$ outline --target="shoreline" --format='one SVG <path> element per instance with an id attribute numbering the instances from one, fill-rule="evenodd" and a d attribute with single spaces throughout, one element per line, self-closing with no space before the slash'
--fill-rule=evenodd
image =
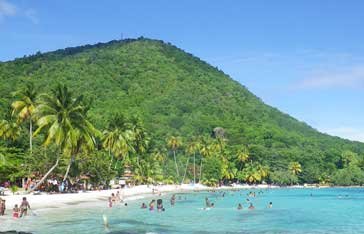
<path id="1" fill-rule="evenodd" d="M 6 211 L 5 216 L 0 216 L 0 221 L 2 222 L 12 219 L 12 209 L 15 204 L 21 204 L 22 197 L 26 197 L 30 204 L 32 210 L 44 210 L 58 208 L 74 207 L 81 204 L 105 201 L 106 203 L 109 196 L 113 193 L 120 191 L 124 201 L 129 201 L 141 199 L 155 195 L 156 197 L 161 192 L 163 196 L 169 193 L 194 192 L 198 192 L 202 191 L 215 190 L 260 189 L 309 189 L 332 188 L 364 188 L 361 186 L 352 186 L 348 187 L 330 186 L 302 185 L 287 186 L 267 185 L 240 185 L 216 187 L 209 187 L 198 184 L 194 185 L 186 184 L 181 185 L 160 185 L 156 186 L 152 185 L 140 185 L 128 188 L 81 192 L 66 194 L 50 194 L 46 193 L 37 195 L 31 194 L 23 194 L 13 195 L 8 193 L 4 196 L 0 196 L 2 199 L 6 200 Z M 155 192 L 153 195 L 153 188 Z"/>

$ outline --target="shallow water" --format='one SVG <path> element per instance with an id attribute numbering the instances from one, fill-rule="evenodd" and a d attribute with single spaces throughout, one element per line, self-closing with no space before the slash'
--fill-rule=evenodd
<path id="1" fill-rule="evenodd" d="M 327 189 L 287 189 L 253 190 L 258 195 L 254 198 L 249 198 L 257 209 L 248 211 L 246 201 L 248 190 L 232 191 L 226 191 L 225 197 L 222 197 L 222 192 L 211 193 L 205 192 L 182 194 L 177 195 L 177 201 L 175 206 L 171 207 L 169 203 L 170 195 L 162 196 L 166 212 L 152 212 L 138 208 L 142 202 L 148 202 L 152 199 L 129 202 L 127 207 L 121 205 L 108 209 L 106 202 L 100 202 L 91 207 L 66 208 L 43 211 L 37 211 L 37 215 L 13 222 L 16 227 L 9 229 L 20 229 L 18 227 L 28 227 L 21 229 L 38 233 L 131 233 L 364 233 L 364 188 L 329 188 Z M 217 206 L 209 210 L 203 210 L 205 196 L 209 198 Z M 103 214 L 107 215 L 110 228 L 106 231 L 103 225 Z M 238 203 L 242 203 L 244 207 L 243 211 L 236 209 Z M 270 209 L 266 207 L 271 200 L 274 207 Z M 258 194 L 258 191 L 263 191 L 263 194 Z"/>

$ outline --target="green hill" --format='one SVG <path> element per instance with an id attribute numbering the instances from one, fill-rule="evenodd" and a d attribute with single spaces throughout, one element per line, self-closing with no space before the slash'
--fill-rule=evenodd
<path id="1" fill-rule="evenodd" d="M 127 115 L 138 114 L 144 121 L 147 128 L 155 140 L 156 145 L 163 145 L 168 135 L 179 135 L 186 139 L 192 136 L 210 134 L 215 127 L 221 127 L 225 129 L 229 147 L 234 150 L 242 145 L 249 146 L 251 158 L 267 165 L 273 170 L 283 169 L 289 162 L 296 161 L 301 163 L 303 170 L 301 177 L 302 181 L 317 182 L 323 174 L 331 174 L 342 167 L 342 152 L 347 151 L 356 152 L 361 158 L 364 153 L 364 144 L 322 134 L 306 124 L 265 104 L 257 97 L 240 84 L 221 71 L 196 57 L 170 44 L 155 40 L 141 38 L 134 40 L 115 41 L 59 50 L 47 53 L 40 53 L 11 61 L 0 63 L 0 115 L 4 116 L 12 98 L 10 94 L 27 80 L 32 80 L 41 91 L 46 91 L 58 83 L 65 83 L 74 91 L 85 94 L 93 100 L 90 117 L 96 127 L 103 129 L 111 115 L 116 112 L 121 112 Z"/>

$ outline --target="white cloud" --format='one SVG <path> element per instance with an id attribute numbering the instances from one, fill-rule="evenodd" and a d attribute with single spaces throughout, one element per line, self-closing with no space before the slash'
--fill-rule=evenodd
<path id="1" fill-rule="evenodd" d="M 355 66 L 357 67 L 352 67 L 342 70 L 336 71 L 322 72 L 314 74 L 307 78 L 300 81 L 296 85 L 297 88 L 334 88 L 339 87 L 360 88 L 364 88 L 364 66 Z"/>
<path id="2" fill-rule="evenodd" d="M 336 136 L 347 139 L 351 140 L 356 141 L 364 142 L 364 127 L 363 129 L 351 127 L 338 127 L 340 128 L 327 129 L 322 131 L 330 135 Z"/>
<path id="3" fill-rule="evenodd" d="M 39 19 L 38 19 L 36 11 L 33 9 L 27 9 L 24 13 L 27 18 L 31 20 L 32 23 L 37 24 L 39 23 Z"/>
<path id="4" fill-rule="evenodd" d="M 0 0 L 0 20 L 1 22 L 4 18 L 9 17 L 19 16 L 25 18 L 29 20 L 34 24 L 38 24 L 39 22 L 39 20 L 37 16 L 37 12 L 34 9 L 30 8 L 22 8 L 14 5 L 6 0 Z"/>
<path id="5" fill-rule="evenodd" d="M 6 17 L 8 16 L 12 16 L 16 15 L 17 11 L 17 9 L 14 5 L 10 3 L 5 0 L 0 0 L 0 18 Z"/>

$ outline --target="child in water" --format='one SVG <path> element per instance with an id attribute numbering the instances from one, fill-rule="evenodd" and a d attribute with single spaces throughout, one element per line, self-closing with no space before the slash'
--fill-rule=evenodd
<path id="1" fill-rule="evenodd" d="M 16 204 L 13 209 L 13 218 L 15 219 L 19 218 L 20 209 L 17 204 Z"/>

